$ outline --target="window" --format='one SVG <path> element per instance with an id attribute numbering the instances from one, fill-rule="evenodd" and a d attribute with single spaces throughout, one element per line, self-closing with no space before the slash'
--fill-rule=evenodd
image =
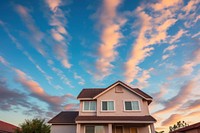
<path id="1" fill-rule="evenodd" d="M 105 131 L 104 126 L 85 126 L 85 133 L 105 133 Z"/>
<path id="2" fill-rule="evenodd" d="M 96 111 L 96 101 L 85 101 L 83 102 L 84 110 L 85 111 Z"/>
<path id="3" fill-rule="evenodd" d="M 114 111 L 114 101 L 102 101 L 102 111 Z"/>
<path id="4" fill-rule="evenodd" d="M 126 101 L 124 102 L 125 106 L 125 110 L 128 111 L 136 111 L 140 110 L 139 101 Z"/>

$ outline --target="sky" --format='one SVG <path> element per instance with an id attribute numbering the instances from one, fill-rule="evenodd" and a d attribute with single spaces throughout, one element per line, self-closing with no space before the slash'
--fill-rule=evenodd
<path id="1" fill-rule="evenodd" d="M 31 119 L 37 117 L 48 120 L 63 110 L 77 110 L 79 105 L 76 97 L 83 88 L 104 88 L 119 80 L 123 81 L 133 87 L 137 87 L 153 97 L 154 99 L 149 108 L 151 113 L 157 120 L 155 126 L 157 131 L 163 130 L 167 131 L 169 126 L 180 120 L 183 120 L 190 124 L 197 122 L 200 115 L 200 23 L 200 0 L 125 0 L 46 0 L 36 0 L 32 1 L 16 0 L 10 1 L 2 0 L 0 3 L 0 109 L 0 119 L 7 122 L 17 125 L 21 123 L 26 119 Z"/>

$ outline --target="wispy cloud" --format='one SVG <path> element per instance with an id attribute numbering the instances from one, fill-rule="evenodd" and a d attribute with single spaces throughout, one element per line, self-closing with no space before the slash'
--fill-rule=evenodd
<path id="1" fill-rule="evenodd" d="M 74 74 L 74 78 L 79 80 L 78 84 L 83 85 L 85 84 L 85 80 L 79 75 L 75 72 Z"/>
<path id="2" fill-rule="evenodd" d="M 200 48 L 198 44 L 197 47 L 194 51 L 193 51 L 191 56 L 190 57 L 188 61 L 181 66 L 181 68 L 176 71 L 174 75 L 173 73 L 173 75 L 168 78 L 171 79 L 172 79 L 176 77 L 181 77 L 190 75 L 193 71 L 195 66 L 196 66 L 200 64 Z"/>
<path id="3" fill-rule="evenodd" d="M 15 5 L 15 8 L 18 14 L 20 15 L 26 26 L 31 33 L 31 35 L 29 37 L 30 41 L 31 39 L 32 44 L 41 55 L 46 56 L 47 54 L 44 47 L 41 43 L 42 40 L 44 36 L 44 33 L 40 31 L 38 27 L 37 27 L 33 18 L 30 14 L 29 10 L 25 7 L 21 5 Z"/>
<path id="4" fill-rule="evenodd" d="M 151 74 L 152 72 L 154 69 L 155 68 L 150 68 L 150 69 L 142 71 L 142 73 L 140 77 L 137 77 L 137 81 L 138 81 L 136 85 L 138 88 L 142 89 L 148 87 L 149 83 L 148 85 L 148 79 L 151 78 L 150 72 Z"/>
<path id="5" fill-rule="evenodd" d="M 71 63 L 70 65 L 68 57 L 67 45 L 69 41 L 70 36 L 67 31 L 66 29 L 67 21 L 66 15 L 62 10 L 60 7 L 63 3 L 61 0 L 45 0 L 45 1 L 50 9 L 51 10 L 51 14 L 50 18 L 49 23 L 53 28 L 51 30 L 51 35 L 54 39 L 56 42 L 53 48 L 57 58 L 65 68 L 69 68 L 71 67 Z"/>
<path id="6" fill-rule="evenodd" d="M 3 28 L 11 40 L 15 45 L 17 49 L 21 51 L 25 56 L 36 68 L 40 73 L 41 71 L 41 73 L 45 78 L 48 82 L 49 84 L 50 85 L 55 88 L 62 88 L 60 87 L 58 86 L 60 85 L 56 85 L 52 83 L 52 81 L 53 77 L 49 76 L 41 67 L 40 65 L 36 63 L 36 62 L 29 53 L 30 52 L 26 51 L 22 44 L 18 42 L 20 41 L 16 40 L 18 39 L 13 36 L 3 22 L 2 24 L 0 24 Z"/>
<path id="7" fill-rule="evenodd" d="M 168 113 L 170 111 L 175 110 L 179 107 L 185 102 L 187 101 L 188 96 L 190 96 L 190 93 L 191 95 L 193 89 L 195 88 L 198 83 L 198 81 L 194 80 L 190 80 L 187 82 L 180 88 L 178 93 L 176 94 L 178 95 L 176 95 L 170 99 L 166 100 L 168 101 L 163 101 L 164 108 L 154 113 L 154 115 L 157 115 L 155 116 L 162 114 Z"/>
<path id="8" fill-rule="evenodd" d="M 48 65 L 55 74 L 59 77 L 62 82 L 72 88 L 74 88 L 74 87 L 71 83 L 70 81 L 66 76 L 62 70 L 54 66 L 54 62 L 53 61 L 49 59 L 48 61 Z"/>
<path id="9" fill-rule="evenodd" d="M 134 14 L 139 20 L 140 28 L 137 39 L 136 40 L 133 44 L 133 47 L 129 58 L 125 64 L 125 73 L 124 71 L 125 78 L 128 83 L 132 82 L 137 76 L 137 74 L 141 71 L 142 71 L 140 67 L 138 65 L 145 60 L 145 58 L 151 55 L 151 53 L 154 49 L 152 46 L 160 43 L 164 41 L 168 38 L 168 35 L 167 30 L 176 23 L 177 19 L 174 18 L 177 6 L 179 3 L 177 0 L 172 2 L 169 2 L 164 0 L 154 4 L 144 4 L 136 9 Z M 153 15 L 146 12 L 147 9 L 152 9 L 153 6 L 153 12 L 156 14 L 158 10 L 161 10 L 158 16 Z M 166 9 L 173 8 L 175 10 L 168 11 L 170 10 L 163 10 Z"/>
<path id="10" fill-rule="evenodd" d="M 98 80 L 101 80 L 112 73 L 112 68 L 115 67 L 111 64 L 115 59 L 118 54 L 117 50 L 115 49 L 119 46 L 119 42 L 122 37 L 122 35 L 120 31 L 121 26 L 125 23 L 126 20 L 121 18 L 117 13 L 117 9 L 119 5 L 120 5 L 122 1 L 120 0 L 104 0 L 103 3 L 102 7 L 100 8 L 100 12 L 97 13 L 98 17 L 99 15 L 100 26 L 102 30 L 101 33 L 101 43 L 98 49 L 99 57 L 96 62 L 96 66 L 97 72 L 94 73 L 94 77 Z"/>
<path id="11" fill-rule="evenodd" d="M 183 35 L 187 33 L 187 31 L 182 29 L 181 29 L 176 33 L 178 34 L 176 34 L 173 36 L 172 36 L 170 41 L 169 42 L 170 44 L 174 44 L 173 43 L 178 41 L 182 36 L 185 36 Z"/>
<path id="12" fill-rule="evenodd" d="M 163 127 L 164 126 L 168 126 L 173 125 L 178 121 L 182 119 L 184 117 L 180 114 L 172 114 L 169 118 L 162 122 Z"/>
<path id="13" fill-rule="evenodd" d="M 40 86 L 40 84 L 35 81 L 31 79 L 28 78 L 31 76 L 28 76 L 22 71 L 18 69 L 14 69 L 14 71 L 15 71 L 17 75 L 16 80 L 18 82 L 26 89 L 31 92 L 31 95 L 48 104 L 51 110 L 56 111 L 60 111 L 64 107 L 64 103 L 65 103 L 68 97 L 68 95 L 56 96 L 52 96 L 46 93 L 44 89 Z M 70 97 L 71 99 L 71 96 Z"/>

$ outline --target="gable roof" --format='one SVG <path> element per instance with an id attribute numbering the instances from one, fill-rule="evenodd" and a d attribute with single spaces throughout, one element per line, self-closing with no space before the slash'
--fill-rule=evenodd
<path id="1" fill-rule="evenodd" d="M 11 124 L 0 120 L 0 132 L 10 133 L 14 133 L 14 130 L 18 128 L 17 126 Z"/>
<path id="2" fill-rule="evenodd" d="M 91 88 L 89 89 L 83 89 L 80 93 L 77 98 L 79 99 L 80 98 L 92 98 L 99 94 L 100 93 L 106 89 L 104 88 Z"/>
<path id="3" fill-rule="evenodd" d="M 196 123 L 195 124 L 184 127 L 171 132 L 169 133 L 178 133 L 190 130 L 195 129 L 200 129 L 200 122 Z"/>
<path id="4" fill-rule="evenodd" d="M 50 120 L 49 119 L 48 123 L 57 124 L 75 124 L 75 119 L 78 115 L 79 114 L 78 111 L 63 111 L 61 112 Z"/>
<path id="5" fill-rule="evenodd" d="M 80 94 L 79 94 L 77 98 L 80 99 L 95 99 L 97 98 L 111 89 L 116 86 L 120 84 L 121 85 L 123 86 L 132 92 L 146 100 L 150 103 L 152 101 L 152 97 L 145 93 L 139 89 L 137 88 L 133 88 L 129 86 L 121 81 L 118 81 L 114 83 L 106 88 L 95 88 L 87 89 L 83 89 Z"/>

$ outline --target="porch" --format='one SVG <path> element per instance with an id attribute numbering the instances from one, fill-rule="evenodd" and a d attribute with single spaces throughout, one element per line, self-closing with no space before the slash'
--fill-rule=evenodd
<path id="1" fill-rule="evenodd" d="M 78 116 L 76 119 L 77 128 L 76 133 L 155 133 L 154 124 L 156 121 L 153 117 L 149 115 L 144 115 L 146 116 Z"/>
<path id="2" fill-rule="evenodd" d="M 135 124 L 125 123 L 113 123 L 105 124 L 103 123 L 99 124 L 95 124 L 89 123 L 91 124 L 87 123 L 89 124 L 77 124 L 77 132 L 75 133 L 155 133 L 155 131 L 153 125 L 154 124 L 133 123 Z"/>

